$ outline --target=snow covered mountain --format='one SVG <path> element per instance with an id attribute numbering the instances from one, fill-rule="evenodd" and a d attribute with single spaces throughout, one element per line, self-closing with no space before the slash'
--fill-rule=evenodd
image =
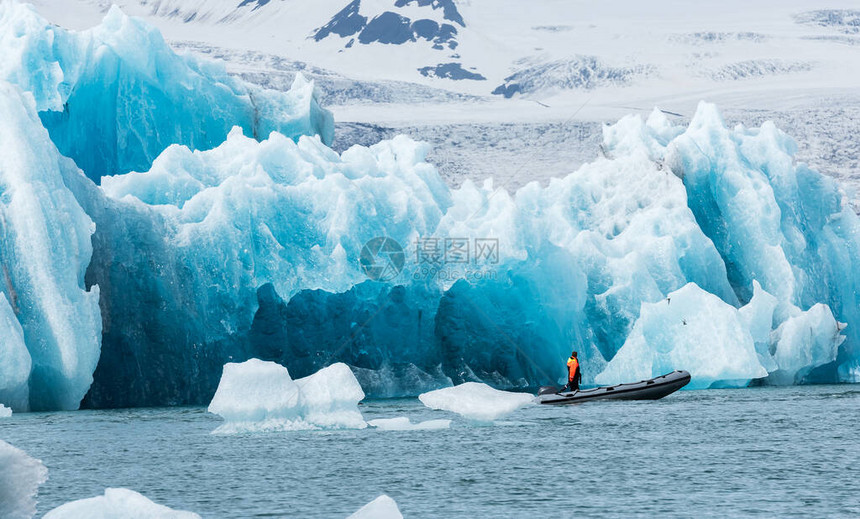
<path id="1" fill-rule="evenodd" d="M 410 81 L 476 95 L 528 96 L 543 99 L 562 93 L 609 89 L 614 97 L 630 98 L 662 92 L 662 98 L 717 93 L 733 82 L 746 82 L 742 90 L 819 88 L 833 89 L 858 87 L 858 74 L 844 65 L 858 59 L 860 35 L 853 31 L 860 10 L 850 9 L 851 2 L 831 2 L 826 8 L 803 1 L 751 3 L 735 0 L 720 4 L 679 7 L 671 2 L 642 3 L 629 1 L 600 6 L 585 2 L 494 0 L 339 0 L 117 0 L 126 13 L 144 17 L 161 27 L 170 40 L 204 42 L 214 47 L 251 50 L 301 61 L 359 79 Z M 56 23 L 93 25 L 110 3 L 106 0 L 37 0 L 43 12 Z"/>
<path id="2" fill-rule="evenodd" d="M 855 32 L 858 7 L 849 0 L 831 0 L 825 4 L 803 0 L 749 2 L 733 0 L 717 4 L 680 5 L 670 1 L 642 3 L 629 0 L 602 5 L 578 0 L 455 0 L 447 2 L 420 0 L 34 0 L 43 16 L 62 26 L 81 29 L 97 25 L 112 2 L 157 26 L 175 49 L 226 61 L 229 72 L 269 88 L 287 90 L 298 70 L 317 83 L 322 101 L 339 122 L 334 147 L 341 151 L 356 143 L 371 143 L 402 131 L 434 145 L 429 157 L 454 186 L 467 177 L 478 182 L 491 175 L 510 188 L 560 175 L 596 156 L 602 125 L 632 112 L 647 115 L 655 105 L 680 121 L 689 121 L 699 100 L 717 102 L 731 123 L 755 124 L 772 119 L 798 139 L 799 156 L 860 193 L 860 144 L 850 137 L 860 132 L 860 69 L 851 65 L 860 61 L 860 36 Z M 541 167 L 525 169 L 523 157 L 532 154 Z M 860 211 L 860 196 L 853 196 L 855 208 Z"/>

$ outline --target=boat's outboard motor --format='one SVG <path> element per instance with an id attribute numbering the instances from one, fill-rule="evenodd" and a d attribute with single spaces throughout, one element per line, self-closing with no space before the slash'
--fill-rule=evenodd
<path id="1" fill-rule="evenodd" d="M 539 388 L 538 396 L 540 396 L 546 394 L 554 394 L 558 393 L 559 389 L 558 387 L 552 386 L 543 386 Z"/>

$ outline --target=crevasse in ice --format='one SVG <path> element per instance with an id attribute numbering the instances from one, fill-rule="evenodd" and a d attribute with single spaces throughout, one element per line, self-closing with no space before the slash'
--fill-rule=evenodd
<path id="1" fill-rule="evenodd" d="M 767 377 L 771 383 L 852 380 L 860 370 L 859 222 L 834 181 L 793 160 L 794 142 L 768 122 L 758 129 L 726 128 L 715 107 L 703 102 L 687 127 L 673 124 L 657 110 L 647 120 L 630 116 L 604 129 L 603 156 L 544 187 L 532 182 L 514 193 L 468 182 L 450 190 L 426 159 L 427 145 L 401 137 L 337 154 L 330 149 L 331 119 L 314 101 L 312 86 L 299 78 L 289 93 L 264 92 L 227 76 L 216 64 L 173 55 L 155 30 L 112 9 L 101 27 L 78 34 L 47 25 L 28 7 L 8 1 L 0 7 L 0 49 L 13 58 L 0 63 L 4 117 L 3 150 L 26 134 L 45 145 L 23 146 L 25 160 L 3 158 L 2 204 L 8 204 L 14 182 L 47 181 L 51 185 L 5 219 L 3 233 L 25 227 L 12 221 L 73 222 L 74 232 L 61 238 L 46 232 L 29 248 L 4 249 L 0 258 L 11 269 L 54 264 L 25 291 L 15 276 L 1 288 L 22 332 L 34 371 L 27 376 L 30 402 L 46 407 L 73 407 L 85 391 L 95 358 L 100 360 L 83 405 L 95 407 L 209 402 L 217 387 L 224 363 L 256 358 L 279 362 L 300 378 L 338 361 L 347 363 L 371 395 L 416 394 L 447 385 L 483 381 L 502 388 L 557 384 L 564 376 L 564 360 L 572 348 L 580 352 L 586 384 L 604 370 L 615 379 L 664 368 L 693 368 L 718 355 L 732 355 L 693 380 L 701 386 Z M 689 329 L 658 305 L 693 282 L 698 289 L 691 299 L 715 308 L 733 336 L 732 349 L 689 348 Z M 416 255 L 419 242 L 429 239 L 496 240 L 496 256 L 480 265 L 480 277 L 443 264 L 443 276 L 429 274 Z M 388 281 L 368 281 L 360 266 L 362 246 L 374 237 L 390 237 L 405 248 L 403 271 Z M 0 368 L 13 375 L 0 394 L 20 395 L 26 360 L 14 340 L 1 346 L 20 355 Z M 41 309 L 57 299 L 37 297 L 40 289 L 92 308 L 99 296 L 102 332 L 93 313 L 70 315 L 65 304 Z M 664 322 L 674 346 L 649 335 L 652 322 Z M 74 340 L 71 347 L 52 343 L 62 326 Z M 88 113 L 80 108 L 103 102 L 111 105 Z M 86 176 L 59 154 L 73 157 Z M 51 392 L 70 396 L 51 401 Z M 115 133 L 95 130 L 109 124 Z"/>

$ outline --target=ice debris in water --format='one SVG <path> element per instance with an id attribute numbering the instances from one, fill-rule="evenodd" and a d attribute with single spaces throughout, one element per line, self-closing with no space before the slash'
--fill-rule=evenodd
<path id="1" fill-rule="evenodd" d="M 109 488 L 105 490 L 104 495 L 70 502 L 60 506 L 45 514 L 44 519 L 201 519 L 198 514 L 186 511 L 175 510 L 155 503 L 139 493 L 125 488 Z"/>
<path id="2" fill-rule="evenodd" d="M 418 399 L 428 408 L 453 412 L 472 420 L 487 422 L 495 420 L 529 404 L 533 403 L 534 398 L 531 394 L 500 391 L 482 383 L 472 382 L 467 382 L 456 386 L 440 389 L 421 394 Z"/>
<path id="3" fill-rule="evenodd" d="M 394 499 L 384 494 L 371 501 L 346 519 L 404 519 Z"/>
<path id="4" fill-rule="evenodd" d="M 31 457 L 21 450 L 14 447 L 0 439 L 0 516 L 4 519 L 31 519 L 36 513 L 36 498 L 39 486 L 47 480 L 47 470 L 42 462 Z"/>
<path id="5" fill-rule="evenodd" d="M 0 404 L 0 418 L 6 418 L 11 417 L 13 413 L 12 409 L 6 407 L 2 404 Z"/>
<path id="6" fill-rule="evenodd" d="M 227 433 L 280 430 L 363 428 L 367 426 L 357 406 L 365 395 L 348 366 L 342 363 L 333 364 L 305 378 L 293 380 L 286 368 L 276 363 L 251 359 L 242 363 L 229 363 L 224 366 L 221 381 L 208 409 L 212 413 L 220 415 L 227 422 L 217 429 L 215 433 Z"/>
<path id="7" fill-rule="evenodd" d="M 370 420 L 366 423 L 371 426 L 381 430 L 407 431 L 408 430 L 432 430 L 449 429 L 451 422 L 449 419 L 441 419 L 429 420 L 416 423 L 412 423 L 408 417 L 395 417 L 397 418 L 378 419 Z"/>

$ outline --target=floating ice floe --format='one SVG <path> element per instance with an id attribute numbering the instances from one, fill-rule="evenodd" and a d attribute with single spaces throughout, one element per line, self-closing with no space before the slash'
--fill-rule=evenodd
<path id="1" fill-rule="evenodd" d="M 47 513 L 43 519 L 201 519 L 198 514 L 186 511 L 175 510 L 155 503 L 139 493 L 125 488 L 107 488 L 104 495 L 70 502 L 60 506 Z"/>
<path id="2" fill-rule="evenodd" d="M 0 418 L 6 418 L 11 417 L 13 412 L 12 409 L 6 407 L 2 404 L 0 404 Z"/>
<path id="3" fill-rule="evenodd" d="M 429 408 L 453 412 L 472 420 L 481 421 L 493 421 L 533 402 L 535 398 L 531 394 L 500 391 L 482 383 L 467 382 L 456 386 L 437 390 L 421 394 L 419 398 L 422 403 Z"/>
<path id="4" fill-rule="evenodd" d="M 451 420 L 447 419 L 443 419 L 429 420 L 416 423 L 412 423 L 408 417 L 398 417 L 394 418 L 369 420 L 367 424 L 380 430 L 394 430 L 398 431 L 415 430 L 437 430 L 450 428 Z"/>
<path id="5" fill-rule="evenodd" d="M 42 462 L 29 456 L 24 452 L 0 440 L 0 516 L 4 519 L 31 519 L 36 513 L 36 498 L 39 486 L 47 480 L 47 470 Z"/>
<path id="6" fill-rule="evenodd" d="M 229 363 L 225 365 L 221 381 L 208 409 L 212 413 L 220 415 L 227 422 L 214 432 L 225 433 L 282 430 L 363 428 L 367 425 L 356 405 L 366 396 L 348 366 L 339 362 L 327 367 L 310 376 L 296 380 L 291 379 L 287 368 L 275 363 L 252 359 L 242 363 Z"/>
<path id="7" fill-rule="evenodd" d="M 383 494 L 372 501 L 347 518 L 348 519 L 403 519 L 396 502 L 389 496 Z"/>

